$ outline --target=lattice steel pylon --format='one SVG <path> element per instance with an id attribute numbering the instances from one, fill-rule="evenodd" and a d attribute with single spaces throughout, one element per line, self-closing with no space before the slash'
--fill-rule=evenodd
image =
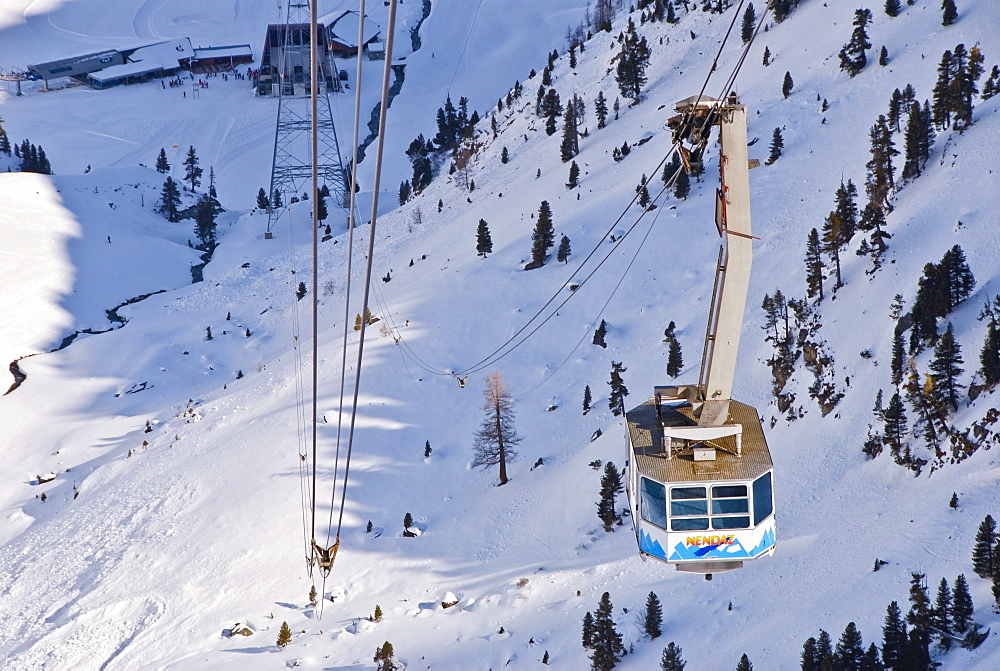
<path id="1" fill-rule="evenodd" d="M 310 4 L 304 0 L 288 0 L 285 25 L 268 31 L 265 54 L 271 56 L 262 65 L 261 78 L 269 75 L 271 83 L 267 91 L 259 87 L 258 92 L 277 96 L 278 104 L 269 198 L 272 206 L 269 210 L 266 237 L 272 237 L 272 229 L 294 198 L 298 199 L 311 188 L 312 159 L 310 146 L 312 125 L 311 111 L 316 108 L 317 144 L 316 164 L 320 183 L 326 185 L 333 199 L 342 206 L 348 191 L 348 182 L 341 156 L 328 93 L 342 91 L 334 62 L 326 47 L 325 27 L 320 25 L 318 65 L 319 77 L 317 106 L 313 108 L 310 103 Z M 280 194 L 280 207 L 276 203 L 276 194 Z M 274 52 L 280 49 L 276 60 Z"/>

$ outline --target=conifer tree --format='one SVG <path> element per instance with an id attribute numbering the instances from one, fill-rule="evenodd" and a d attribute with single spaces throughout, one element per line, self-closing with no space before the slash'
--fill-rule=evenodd
<path id="1" fill-rule="evenodd" d="M 641 91 L 647 80 L 645 73 L 649 63 L 651 53 L 645 37 L 639 37 L 635 30 L 635 25 L 630 18 L 623 42 L 616 69 L 616 79 L 622 96 L 629 97 L 638 102 Z"/>
<path id="2" fill-rule="evenodd" d="M 668 376 L 675 378 L 683 371 L 683 358 L 680 343 L 675 337 L 669 341 L 668 360 L 666 370 Z"/>
<path id="3" fill-rule="evenodd" d="M 766 45 L 763 54 L 763 65 L 766 67 L 770 65 L 770 59 L 771 53 Z"/>
<path id="4" fill-rule="evenodd" d="M 660 601 L 656 594 L 651 591 L 647 597 L 644 615 L 644 630 L 647 635 L 654 639 L 662 635 L 662 609 Z"/>
<path id="5" fill-rule="evenodd" d="M 883 630 L 882 661 L 887 669 L 901 669 L 905 658 L 908 641 L 908 634 L 906 625 L 903 620 L 899 606 L 896 601 L 892 601 L 887 608 L 887 613 L 884 621 Z"/>
<path id="6" fill-rule="evenodd" d="M 988 579 L 998 571 L 997 558 L 994 553 L 998 537 L 995 522 L 991 515 L 987 514 L 978 529 L 972 554 L 973 571 L 981 578 Z"/>
<path id="7" fill-rule="evenodd" d="M 576 162 L 573 160 L 569 169 L 568 181 L 566 184 L 567 188 L 576 188 L 579 184 L 579 178 L 580 170 Z"/>
<path id="8" fill-rule="evenodd" d="M 839 54 L 840 62 L 840 68 L 848 73 L 852 78 L 861 72 L 867 63 L 866 50 L 872 47 L 866 31 L 867 26 L 871 21 L 871 11 L 867 9 L 857 9 L 853 23 L 855 27 L 850 40 L 842 49 Z"/>
<path id="9" fill-rule="evenodd" d="M 477 228 L 477 243 L 476 250 L 478 255 L 486 258 L 488 254 L 493 252 L 493 245 L 491 235 L 487 223 L 484 219 L 480 219 Z"/>
<path id="10" fill-rule="evenodd" d="M 954 51 L 955 85 L 954 100 L 955 128 L 961 132 L 972 125 L 973 98 L 979 91 L 977 84 L 984 71 L 983 64 L 984 58 L 980 49 L 975 46 L 966 51 L 964 44 L 958 44 Z"/>
<path id="11" fill-rule="evenodd" d="M 1000 383 L 1000 327 L 996 319 L 991 319 L 987 329 L 987 334 L 980 354 L 981 370 L 984 384 L 988 387 L 992 387 Z"/>
<path id="12" fill-rule="evenodd" d="M 783 97 L 787 99 L 792 91 L 794 84 L 793 80 L 790 74 L 787 70 L 783 78 L 782 91 Z"/>
<path id="13" fill-rule="evenodd" d="M 735 671 L 753 671 L 753 666 L 745 652 L 741 657 Z"/>
<path id="14" fill-rule="evenodd" d="M 532 262 L 524 269 L 528 270 L 540 267 L 544 265 L 550 248 L 554 245 L 554 238 L 555 234 L 551 214 L 551 210 L 548 201 L 541 201 L 537 221 L 532 236 L 532 248 L 531 252 Z"/>
<path id="15" fill-rule="evenodd" d="M 193 146 L 190 146 L 186 157 L 183 164 L 185 167 L 185 175 L 184 180 L 188 182 L 192 191 L 193 191 L 200 185 L 200 181 L 203 171 L 199 166 L 199 161 Z"/>
<path id="16" fill-rule="evenodd" d="M 283 622 L 280 628 L 276 644 L 278 647 L 283 648 L 287 646 L 291 642 L 292 634 L 289 626 L 287 622 Z"/>
<path id="17" fill-rule="evenodd" d="M 836 280 L 833 288 L 834 292 L 843 285 L 841 271 L 840 251 L 846 244 L 845 223 L 837 211 L 833 211 L 827 216 L 823 226 L 823 250 L 831 257 L 834 267 Z"/>
<path id="18" fill-rule="evenodd" d="M 495 371 L 486 377 L 486 385 L 483 391 L 483 402 L 484 417 L 480 427 L 474 434 L 473 459 L 472 468 L 486 468 L 493 465 L 499 465 L 500 486 L 508 482 L 506 468 L 507 462 L 517 459 L 517 453 L 514 449 L 523 439 L 517 434 L 514 424 L 513 398 L 499 371 Z"/>
<path id="19" fill-rule="evenodd" d="M 898 461 L 904 446 L 907 427 L 905 408 L 899 393 L 897 391 L 891 398 L 883 414 L 885 436 L 883 442 L 889 446 L 891 454 Z"/>
<path id="20" fill-rule="evenodd" d="M 650 199 L 646 182 L 647 179 L 645 173 L 641 177 L 640 183 L 636 187 L 636 192 L 638 195 L 637 201 L 639 206 L 645 209 L 649 209 Z"/>
<path id="21" fill-rule="evenodd" d="M 593 340 L 593 344 L 600 346 L 603 348 L 608 348 L 605 340 L 607 329 L 606 321 L 602 319 L 600 324 L 595 331 Z"/>
<path id="22" fill-rule="evenodd" d="M 563 113 L 563 109 L 559 95 L 554 88 L 550 88 L 546 94 L 542 97 L 540 108 L 541 114 L 546 120 L 545 130 L 547 135 L 552 136 L 556 131 L 556 118 Z"/>
<path id="23" fill-rule="evenodd" d="M 212 198 L 206 194 L 202 194 L 197 201 L 195 211 L 195 234 L 199 242 L 198 249 L 211 254 L 217 245 L 216 238 L 216 210 Z"/>
<path id="24" fill-rule="evenodd" d="M 860 667 L 859 666 L 860 671 L 884 671 L 885 668 L 881 662 L 878 649 L 874 643 L 871 643 L 865 652 Z"/>
<path id="25" fill-rule="evenodd" d="M 264 210 L 270 207 L 270 201 L 263 187 L 261 187 L 257 195 L 257 201 L 256 201 L 258 209 Z"/>
<path id="26" fill-rule="evenodd" d="M 930 660 L 929 647 L 933 623 L 932 614 L 932 609 L 925 581 L 925 575 L 921 573 L 911 573 L 910 594 L 911 608 L 907 615 L 907 622 L 912 626 L 909 650 L 919 668 L 926 668 Z"/>
<path id="27" fill-rule="evenodd" d="M 770 153 L 768 157 L 765 161 L 765 164 L 770 165 L 772 164 L 781 156 L 784 146 L 782 134 L 780 128 L 775 128 L 772 137 L 770 148 Z"/>
<path id="28" fill-rule="evenodd" d="M 986 82 L 983 87 L 981 94 L 981 99 L 985 101 L 1000 93 L 1000 66 L 994 65 Z M 3 151 L 3 147 L 4 133 L 0 127 L 0 151 Z M 6 153 L 10 154 L 8 142 L 8 148 Z"/>
<path id="29" fill-rule="evenodd" d="M 957 378 L 964 370 L 959 366 L 963 363 L 960 346 L 955 340 L 953 327 L 950 321 L 945 332 L 940 338 L 935 348 L 934 357 L 930 363 L 931 377 L 934 383 L 935 400 L 941 408 L 947 408 L 953 411 L 957 411 L 959 402 L 959 393 L 965 386 L 958 383 Z"/>
<path id="30" fill-rule="evenodd" d="M 860 671 L 862 662 L 865 652 L 862 637 L 853 621 L 848 623 L 835 649 L 834 656 L 836 667 L 845 671 Z"/>
<path id="31" fill-rule="evenodd" d="M 951 123 L 951 115 L 955 105 L 955 98 L 954 94 L 957 88 L 954 82 L 957 73 L 952 51 L 947 49 L 943 54 L 938 69 L 938 77 L 932 92 L 933 105 L 932 106 L 934 123 L 940 128 L 947 128 Z"/>
<path id="32" fill-rule="evenodd" d="M 502 149 L 500 159 L 502 164 L 508 163 L 510 159 L 508 149 L 505 145 Z"/>
<path id="33" fill-rule="evenodd" d="M 888 16 L 893 17 L 898 16 L 902 9 L 901 5 L 900 0 L 886 0 L 885 5 L 885 11 Z"/>
<path id="34" fill-rule="evenodd" d="M 951 626 L 953 617 L 952 594 L 946 578 L 942 578 L 939 584 L 932 616 L 934 630 L 939 640 L 939 646 L 946 651 L 950 649 L 952 642 L 951 636 L 952 632 Z"/>
<path id="35" fill-rule="evenodd" d="M 741 27 L 741 39 L 744 45 L 745 44 L 749 43 L 753 37 L 756 21 L 756 14 L 752 3 L 749 3 L 746 10 L 743 15 Z"/>
<path id="36" fill-rule="evenodd" d="M 891 381 L 898 389 L 902 382 L 903 375 L 904 353 L 904 341 L 902 333 L 899 333 L 894 336 L 890 369 L 891 371 Z"/>
<path id="37" fill-rule="evenodd" d="M 816 297 L 818 303 L 823 300 L 823 267 L 822 254 L 823 248 L 816 228 L 812 228 L 808 236 L 805 261 L 806 268 L 807 298 Z"/>
<path id="38" fill-rule="evenodd" d="M 582 628 L 582 645 L 586 648 L 593 648 L 594 622 L 594 618 L 592 612 L 588 611 L 584 616 Z"/>
<path id="39" fill-rule="evenodd" d="M 680 200 L 686 200 L 686 199 L 690 192 L 690 179 L 686 170 L 681 168 L 678 172 L 674 184 L 674 197 Z"/>
<path id="40" fill-rule="evenodd" d="M 158 211 L 170 222 L 175 222 L 179 221 L 179 208 L 181 201 L 180 192 L 175 181 L 169 175 L 165 181 L 161 190 L 161 195 L 160 204 Z"/>
<path id="41" fill-rule="evenodd" d="M 271 202 L 273 208 L 279 208 L 283 207 L 283 200 L 281 192 L 278 188 L 275 188 L 272 195 Z"/>
<path id="42" fill-rule="evenodd" d="M 12 151 L 12 147 L 8 136 L 6 132 L 1 123 L 0 124 L 0 153 L 11 155 Z M 1 118 L 0 122 L 2 122 Z"/>
<path id="43" fill-rule="evenodd" d="M 661 656 L 660 665 L 661 671 L 685 671 L 686 662 L 682 657 L 682 648 L 671 641 L 663 651 Z"/>
<path id="44" fill-rule="evenodd" d="M 405 204 L 409 200 L 411 193 L 411 188 L 409 180 L 403 180 L 400 184 L 398 198 L 399 205 Z"/>
<path id="45" fill-rule="evenodd" d="M 601 478 L 600 498 L 597 504 L 598 516 L 601 520 L 605 531 L 609 532 L 613 531 L 613 525 L 620 521 L 616 506 L 616 496 L 623 491 L 623 487 L 620 473 L 612 461 L 607 461 L 604 466 L 604 471 Z"/>
<path id="46" fill-rule="evenodd" d="M 560 154 L 563 162 L 567 162 L 579 153 L 579 134 L 577 125 L 578 117 L 576 110 L 576 101 L 580 99 L 574 96 L 570 103 L 566 105 L 565 113 L 563 119 L 563 133 L 560 148 Z"/>
<path id="47" fill-rule="evenodd" d="M 830 634 L 821 628 L 817 640 L 816 651 L 817 655 L 816 659 L 820 669 L 829 668 L 834 664 L 834 650 Z"/>
<path id="48" fill-rule="evenodd" d="M 609 406 L 614 416 L 618 416 L 624 413 L 624 399 L 629 393 L 620 374 L 627 371 L 623 366 L 621 362 L 612 362 L 611 378 L 608 384 L 611 386 L 611 392 L 609 398 Z"/>
<path id="49" fill-rule="evenodd" d="M 315 585 L 311 585 L 310 590 L 308 596 L 310 605 L 314 607 L 317 605 L 317 600 L 318 594 Z"/>
<path id="50" fill-rule="evenodd" d="M 969 627 L 972 622 L 972 618 L 974 611 L 974 606 L 964 574 L 961 574 L 955 579 L 954 584 L 951 615 L 952 615 L 952 631 L 959 635 L 964 633 Z"/>
<path id="51" fill-rule="evenodd" d="M 817 641 L 815 637 L 809 637 L 805 642 L 801 653 L 800 664 L 801 671 L 820 671 L 820 663 L 818 659 Z"/>
<path id="52" fill-rule="evenodd" d="M 560 244 L 557 250 L 557 261 L 566 264 L 571 254 L 570 240 L 567 236 L 563 235 L 560 241 Z"/>
<path id="53" fill-rule="evenodd" d="M 583 399 L 583 415 L 585 415 L 591 410 L 592 394 L 589 385 L 586 385 L 585 387 Z"/>
<path id="54" fill-rule="evenodd" d="M 373 660 L 376 664 L 376 671 L 396 671 L 397 665 L 393 659 L 394 655 L 394 648 L 390 642 L 385 641 L 382 646 L 378 647 L 374 655 Z"/>
<path id="55" fill-rule="evenodd" d="M 593 652 L 590 656 L 593 671 L 611 671 L 620 660 L 623 650 L 621 634 L 617 632 L 612 615 L 613 610 L 609 593 L 605 591 L 594 614 L 593 633 L 592 638 Z"/>
<path id="56" fill-rule="evenodd" d="M 886 117 L 881 114 L 870 131 L 871 146 L 870 148 L 871 158 L 866 165 L 867 171 L 866 191 L 870 202 L 881 207 L 885 211 L 892 212 L 890 200 L 894 184 L 892 158 L 900 153 L 895 148 Z"/>
<path id="57" fill-rule="evenodd" d="M 954 0 L 943 0 L 942 5 L 942 25 L 946 27 L 954 24 L 958 17 L 958 12 Z"/>
<path id="58" fill-rule="evenodd" d="M 170 165 L 167 158 L 164 147 L 163 149 L 162 147 L 156 161 L 155 166 L 156 171 L 160 173 L 168 173 L 170 170 Z"/>
<path id="59" fill-rule="evenodd" d="M 594 106 L 598 129 L 604 128 L 606 125 L 608 113 L 607 101 L 603 91 L 600 91 L 595 100 Z"/>

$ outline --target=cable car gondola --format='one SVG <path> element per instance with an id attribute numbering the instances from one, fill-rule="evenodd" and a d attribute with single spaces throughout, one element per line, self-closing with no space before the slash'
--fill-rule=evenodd
<path id="1" fill-rule="evenodd" d="M 699 143 L 710 125 L 719 125 L 721 187 L 717 192 L 716 221 L 722 239 L 698 385 L 656 386 L 650 400 L 626 412 L 628 445 L 626 489 L 640 554 L 674 564 L 678 570 L 706 575 L 741 568 L 745 561 L 772 554 L 776 545 L 773 488 L 773 465 L 756 408 L 730 398 L 752 260 L 746 122 L 746 109 L 733 94 L 724 102 L 701 96 L 680 101 L 675 109 L 684 117 L 697 120 Z"/>

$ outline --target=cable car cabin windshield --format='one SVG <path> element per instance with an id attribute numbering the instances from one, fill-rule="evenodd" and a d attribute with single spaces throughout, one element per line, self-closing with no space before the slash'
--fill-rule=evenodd
<path id="1" fill-rule="evenodd" d="M 747 484 L 729 484 L 709 486 L 680 486 L 670 487 L 670 498 L 668 507 L 666 486 L 648 478 L 641 478 L 640 513 L 643 520 L 666 530 L 669 512 L 669 531 L 690 531 L 747 529 L 762 523 L 773 511 L 771 484 L 771 474 L 767 473 L 752 484 L 753 502 L 753 525 L 751 525 L 750 488 Z"/>

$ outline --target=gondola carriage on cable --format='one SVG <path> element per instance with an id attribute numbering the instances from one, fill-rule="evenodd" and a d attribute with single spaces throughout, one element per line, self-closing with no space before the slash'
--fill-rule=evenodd
<path id="1" fill-rule="evenodd" d="M 772 461 L 756 408 L 730 398 L 752 258 L 747 147 L 746 110 L 732 94 L 724 102 L 699 95 L 676 104 L 679 115 L 670 121 L 677 143 L 694 142 L 693 149 L 683 148 L 685 167 L 700 159 L 712 127 L 719 125 L 721 187 L 717 190 L 716 223 L 722 240 L 698 384 L 655 387 L 651 399 L 626 412 L 628 446 L 626 488 L 640 555 L 675 564 L 678 570 L 706 575 L 741 568 L 746 561 L 773 554 L 776 545 Z"/>

